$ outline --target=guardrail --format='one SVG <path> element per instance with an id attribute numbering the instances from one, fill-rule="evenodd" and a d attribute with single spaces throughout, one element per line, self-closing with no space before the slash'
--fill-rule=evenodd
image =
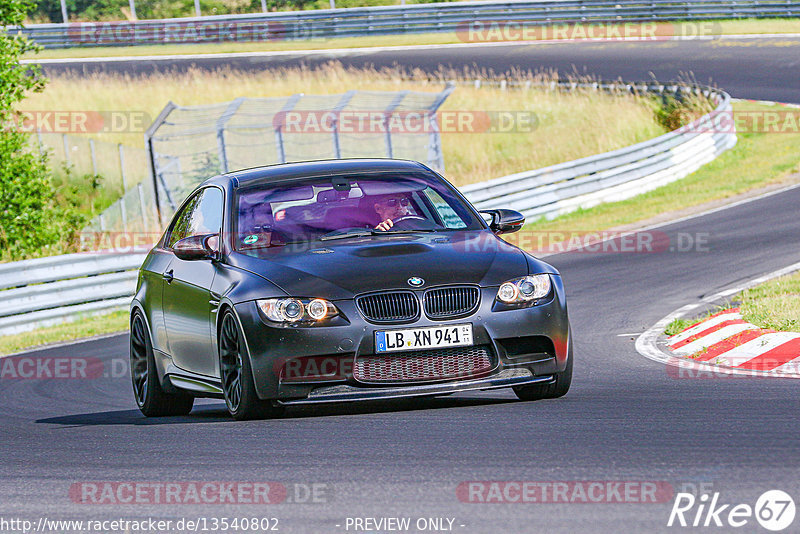
<path id="1" fill-rule="evenodd" d="M 515 174 L 463 187 L 462 191 L 478 209 L 503 207 L 517 210 L 529 217 L 553 217 L 581 207 L 589 207 L 605 201 L 632 197 L 688 175 L 737 143 L 734 131 L 717 131 L 719 123 L 730 125 L 731 99 L 727 93 L 699 86 L 647 84 L 581 83 L 561 83 L 563 89 L 587 88 L 595 90 L 667 93 L 679 98 L 682 93 L 696 93 L 716 101 L 716 109 L 683 128 L 629 147 L 544 168 Z M 135 289 L 136 271 L 146 257 L 144 253 L 112 254 L 101 252 L 50 257 L 0 265 L 0 335 L 17 333 L 74 319 L 81 316 L 127 308 Z"/>
<path id="2" fill-rule="evenodd" d="M 548 1 L 480 2 L 462 2 L 370 7 L 151 20 L 127 22 L 85 22 L 29 25 L 21 31 L 46 48 L 140 45 L 215 42 L 326 39 L 341 37 L 456 31 L 468 32 L 470 23 L 506 22 L 534 26 L 563 23 L 651 22 L 656 21 L 800 17 L 800 2 L 781 0 L 750 0 L 728 1 L 698 0 L 679 2 L 664 0 L 633 1 L 603 0 L 552 0 Z"/>
<path id="3" fill-rule="evenodd" d="M 135 289 L 138 269 L 145 258 L 145 253 L 112 254 L 103 252 L 65 255 L 0 264 L 0 335 L 9 335 L 73 320 L 82 317 L 127 308 Z"/>
<path id="4" fill-rule="evenodd" d="M 542 217 L 551 218 L 579 208 L 588 208 L 603 202 L 622 200 L 651 190 L 688 175 L 726 150 L 734 146 L 737 140 L 730 114 L 732 109 L 730 96 L 724 92 L 698 86 L 685 87 L 679 86 L 598 84 L 599 88 L 612 89 L 628 88 L 641 91 L 658 92 L 696 91 L 716 101 L 717 109 L 682 128 L 647 141 L 617 150 L 539 169 L 528 171 L 462 187 L 462 192 L 479 209 L 503 207 L 519 211 L 527 217 Z M 721 121 L 727 128 L 718 128 Z"/>

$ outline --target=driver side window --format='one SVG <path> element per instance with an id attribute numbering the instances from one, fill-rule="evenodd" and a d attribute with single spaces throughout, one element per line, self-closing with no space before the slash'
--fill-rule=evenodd
<path id="1" fill-rule="evenodd" d="M 221 191 L 215 187 L 207 187 L 194 195 L 175 219 L 167 244 L 167 248 L 173 248 L 174 244 L 180 240 L 187 237 L 206 234 L 217 234 L 221 233 L 223 210 L 223 196 Z"/>

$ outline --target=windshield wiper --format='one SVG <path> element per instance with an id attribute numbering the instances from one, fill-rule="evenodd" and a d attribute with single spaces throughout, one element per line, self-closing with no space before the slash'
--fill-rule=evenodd
<path id="1" fill-rule="evenodd" d="M 386 232 L 382 232 L 372 229 L 361 229 L 359 230 L 342 233 L 327 234 L 319 238 L 320 241 L 334 240 L 339 239 L 355 237 L 363 237 L 383 234 Z"/>
<path id="2" fill-rule="evenodd" d="M 390 230 L 392 229 L 382 232 L 378 232 L 380 235 L 393 234 L 421 233 L 430 233 L 437 232 L 437 229 L 424 229 L 402 230 Z"/>
<path id="3" fill-rule="evenodd" d="M 436 229 L 397 230 L 391 230 L 384 231 L 373 229 L 361 229 L 338 234 L 331 234 L 325 235 L 319 238 L 320 241 L 324 241 L 347 238 L 354 237 L 358 237 L 377 236 L 399 234 L 405 234 L 427 232 L 437 232 Z"/>

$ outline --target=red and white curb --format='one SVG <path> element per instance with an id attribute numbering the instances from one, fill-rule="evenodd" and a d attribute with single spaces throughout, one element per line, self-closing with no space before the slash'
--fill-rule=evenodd
<path id="1" fill-rule="evenodd" d="M 706 362 L 731 368 L 773 372 L 777 375 L 800 375 L 800 333 L 765 330 L 743 320 L 738 308 L 733 308 L 717 313 L 670 337 L 667 342 L 668 349 L 677 356 L 688 358 L 696 362 Z"/>
<path id="2" fill-rule="evenodd" d="M 663 335 L 664 330 L 673 320 L 691 315 L 709 304 L 728 299 L 744 290 L 778 277 L 800 271 L 800 262 L 787 267 L 750 280 L 739 285 L 706 297 L 699 302 L 686 305 L 663 318 L 638 337 L 635 346 L 638 353 L 648 359 L 666 364 L 676 377 L 697 378 L 731 375 L 780 378 L 800 378 L 800 333 L 764 330 L 743 320 L 738 309 L 725 310 L 695 324 L 674 336 L 667 338 Z"/>

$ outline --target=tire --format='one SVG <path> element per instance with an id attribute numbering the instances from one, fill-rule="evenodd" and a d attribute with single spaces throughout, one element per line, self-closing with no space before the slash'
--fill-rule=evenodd
<path id="1" fill-rule="evenodd" d="M 223 316 L 220 329 L 219 342 L 219 361 L 222 387 L 227 408 L 231 416 L 238 421 L 279 417 L 284 411 L 283 407 L 275 405 L 272 400 L 263 400 L 258 397 L 255 387 L 250 359 L 246 352 L 244 345 L 241 341 L 243 337 L 237 321 L 232 311 L 228 310 Z"/>
<path id="2" fill-rule="evenodd" d="M 155 363 L 151 340 L 141 312 L 135 310 L 131 319 L 130 346 L 130 368 L 134 397 L 138 407 L 143 414 L 148 417 L 176 416 L 189 414 L 192 410 L 194 399 L 191 395 L 180 393 L 168 393 L 163 390 L 160 383 Z"/>
<path id="3" fill-rule="evenodd" d="M 564 371 L 556 374 L 556 378 L 553 382 L 544 384 L 533 384 L 525 386 L 518 386 L 513 388 L 514 392 L 518 398 L 523 401 L 530 401 L 563 397 L 569 390 L 571 385 L 573 370 L 573 358 L 572 343 L 570 339 L 570 345 L 567 363 Z"/>

